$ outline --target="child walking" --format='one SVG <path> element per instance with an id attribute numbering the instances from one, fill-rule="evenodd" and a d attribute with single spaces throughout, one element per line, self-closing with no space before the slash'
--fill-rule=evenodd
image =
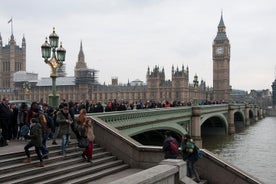
<path id="1" fill-rule="evenodd" d="M 32 118 L 30 122 L 31 122 L 30 127 L 30 135 L 24 136 L 28 139 L 30 139 L 30 140 L 24 148 L 27 159 L 23 160 L 24 163 L 30 163 L 31 161 L 31 159 L 29 149 L 34 146 L 35 146 L 35 151 L 38 157 L 40 162 L 37 166 L 40 167 L 44 167 L 44 165 L 41 152 L 42 150 L 42 128 L 40 124 L 38 119 L 36 118 Z"/>

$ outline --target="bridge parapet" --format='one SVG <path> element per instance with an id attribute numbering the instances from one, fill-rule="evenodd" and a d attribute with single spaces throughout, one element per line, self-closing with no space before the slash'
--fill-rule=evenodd
<path id="1" fill-rule="evenodd" d="M 222 113 L 220 112 L 227 112 L 229 107 L 228 108 L 228 104 L 223 104 L 219 105 L 208 105 L 200 106 L 201 110 L 201 115 L 206 114 L 214 113 L 218 112 Z"/>
<path id="2" fill-rule="evenodd" d="M 110 112 L 91 114 L 93 116 L 102 120 L 118 130 L 125 135 L 134 136 L 145 132 L 170 130 L 180 135 L 183 135 L 187 133 L 191 135 L 200 148 L 202 144 L 202 139 L 201 141 L 202 131 L 206 135 L 218 135 L 231 134 L 235 133 L 235 129 L 248 125 L 250 125 L 250 121 L 258 119 L 258 114 L 262 114 L 262 112 L 256 105 L 240 104 L 219 104 L 215 105 L 191 106 L 180 107 L 164 108 L 149 109 L 125 111 Z"/>
<path id="3" fill-rule="evenodd" d="M 103 113 L 95 115 L 93 116 L 96 116 L 104 121 L 109 124 L 118 129 L 122 129 L 130 127 L 144 124 L 148 124 L 150 122 L 162 121 L 167 120 L 175 119 L 187 116 L 187 117 L 191 117 L 192 113 L 192 111 L 191 107 L 179 107 L 177 108 L 166 108 L 142 110 L 132 111 L 128 111 L 112 113 Z"/>

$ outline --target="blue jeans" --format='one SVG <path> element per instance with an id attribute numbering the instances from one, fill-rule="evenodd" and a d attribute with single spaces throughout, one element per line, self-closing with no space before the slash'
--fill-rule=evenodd
<path id="1" fill-rule="evenodd" d="M 25 145 L 24 150 L 25 150 L 25 154 L 26 154 L 28 158 L 30 158 L 30 154 L 29 149 L 34 146 L 31 142 L 29 142 Z M 42 152 L 42 147 L 39 147 L 35 146 L 35 151 L 41 163 L 43 161 L 42 159 L 41 150 Z"/>
<path id="2" fill-rule="evenodd" d="M 48 139 L 50 132 L 47 133 L 43 135 L 42 144 L 42 153 L 43 155 L 47 155 L 49 152 L 47 147 L 46 142 Z"/>
<path id="3" fill-rule="evenodd" d="M 65 155 L 66 151 L 66 146 L 68 145 L 69 141 L 70 134 L 63 134 L 61 138 L 62 138 L 61 148 L 61 152 L 63 156 Z"/>
<path id="4" fill-rule="evenodd" d="M 186 160 L 187 168 L 187 175 L 188 177 L 192 177 L 194 175 L 196 177 L 196 181 L 200 181 L 199 175 L 194 166 L 195 162 L 196 161 Z"/>

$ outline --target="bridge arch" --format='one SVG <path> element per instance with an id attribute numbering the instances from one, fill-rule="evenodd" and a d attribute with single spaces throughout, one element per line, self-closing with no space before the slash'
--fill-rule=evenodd
<path id="1" fill-rule="evenodd" d="M 235 110 L 237 111 L 234 111 L 234 121 L 235 129 L 238 130 L 236 129 L 241 129 L 245 128 L 246 124 L 245 123 L 245 116 L 243 112 L 239 110 Z"/>
<path id="2" fill-rule="evenodd" d="M 164 140 L 164 135 L 165 131 L 171 131 L 173 136 L 180 144 L 182 135 L 187 134 L 188 132 L 184 127 L 177 123 L 176 124 L 170 123 L 166 124 L 154 124 L 148 127 L 137 127 L 134 129 L 121 130 L 121 132 L 128 135 L 137 141 L 145 145 L 149 144 L 150 145 L 157 145 L 162 146 L 162 144 Z"/>
<path id="3" fill-rule="evenodd" d="M 254 111 L 251 109 L 249 109 L 249 119 L 254 119 Z"/>
<path id="4" fill-rule="evenodd" d="M 210 115 L 206 116 L 206 114 L 202 119 L 200 124 L 201 130 L 201 134 L 202 136 L 211 135 L 227 135 L 228 133 L 228 122 L 226 118 L 223 114 L 216 114 L 214 115 Z"/>

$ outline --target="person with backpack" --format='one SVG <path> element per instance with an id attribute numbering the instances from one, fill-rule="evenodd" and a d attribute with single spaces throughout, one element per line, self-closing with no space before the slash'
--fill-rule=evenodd
<path id="1" fill-rule="evenodd" d="M 24 136 L 28 134 L 29 128 L 29 124 L 25 122 L 28 110 L 28 107 L 26 103 L 24 102 L 23 102 L 20 107 L 19 110 L 18 115 L 19 127 L 18 134 L 18 138 L 19 140 L 23 140 L 25 139 Z"/>
<path id="2" fill-rule="evenodd" d="M 193 140 L 189 134 L 186 134 L 182 137 L 181 148 L 183 159 L 185 162 L 186 160 L 187 172 L 187 176 L 191 178 L 194 176 L 195 176 L 195 180 L 194 181 L 198 183 L 200 182 L 199 174 L 198 173 L 194 166 L 195 162 L 199 159 L 198 157 L 197 148 Z"/>
<path id="3" fill-rule="evenodd" d="M 49 135 L 51 131 L 51 128 L 49 126 L 49 122 L 48 122 L 46 117 L 47 115 L 41 111 L 39 111 L 39 123 L 41 124 L 42 130 L 42 154 L 43 159 L 48 159 L 49 150 L 48 149 L 46 143 L 48 139 Z"/>
<path id="4" fill-rule="evenodd" d="M 163 143 L 163 147 L 164 157 L 166 159 L 176 159 L 178 155 L 178 144 L 175 138 L 173 138 L 171 133 L 170 131 L 166 131 L 165 134 L 165 139 Z"/>
<path id="5" fill-rule="evenodd" d="M 30 135 L 26 135 L 25 137 L 31 140 L 24 146 L 25 153 L 27 157 L 24 161 L 23 159 L 23 163 L 29 163 L 32 161 L 30 156 L 30 152 L 29 149 L 34 146 L 35 147 L 35 151 L 38 157 L 40 162 L 39 163 L 37 166 L 40 167 L 44 167 L 44 165 L 42 155 L 41 153 L 42 149 L 42 128 L 38 118 L 32 118 L 30 121 Z"/>

